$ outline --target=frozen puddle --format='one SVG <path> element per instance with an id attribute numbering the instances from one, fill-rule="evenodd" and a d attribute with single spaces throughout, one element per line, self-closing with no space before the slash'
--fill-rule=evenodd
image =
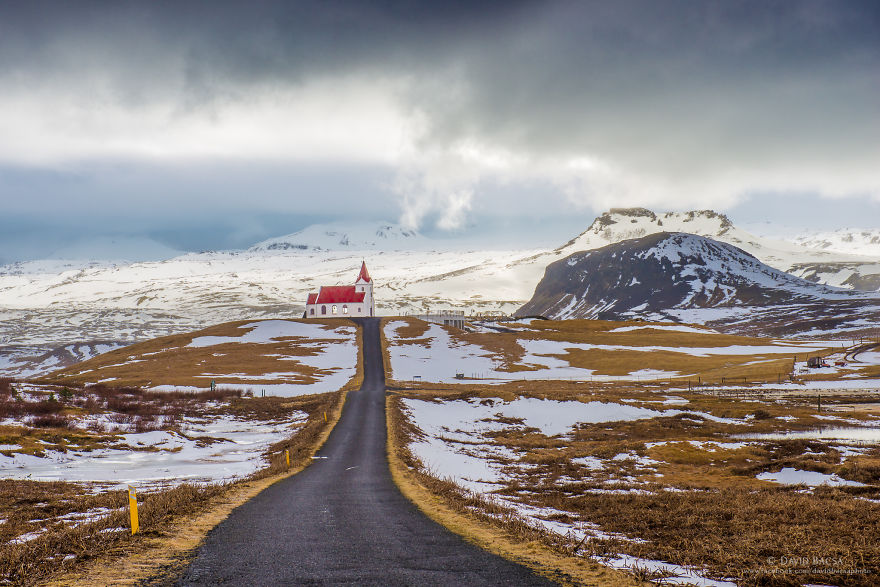
<path id="1" fill-rule="evenodd" d="M 217 482 L 247 476 L 264 465 L 263 453 L 273 444 L 289 437 L 294 431 L 293 427 L 307 419 L 307 414 L 298 412 L 289 420 L 270 422 L 247 421 L 224 417 L 209 421 L 188 419 L 181 427 L 180 432 L 168 431 L 122 434 L 119 443 L 114 447 L 84 452 L 69 450 L 65 453 L 50 451 L 43 457 L 15 453 L 10 457 L 0 456 L 0 466 L 3 478 L 49 481 L 96 482 L 118 487 L 128 484 L 144 487 L 164 487 L 186 482 Z"/>
<path id="2" fill-rule="evenodd" d="M 817 472 L 800 470 L 789 467 L 785 467 L 780 472 L 768 472 L 762 473 L 756 476 L 759 480 L 766 480 L 787 485 L 797 485 L 801 484 L 815 487 L 820 485 L 839 486 L 854 486 L 861 487 L 866 486 L 861 483 L 841 478 L 833 474 L 826 474 Z"/>

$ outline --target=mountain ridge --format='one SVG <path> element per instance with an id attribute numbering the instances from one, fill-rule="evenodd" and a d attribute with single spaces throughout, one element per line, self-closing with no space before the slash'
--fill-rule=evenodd
<path id="1" fill-rule="evenodd" d="M 406 228 L 394 223 L 382 222 L 371 223 L 359 222 L 357 223 L 336 223 L 314 224 L 294 233 L 264 240 L 248 248 L 247 251 L 277 251 L 294 250 L 309 251 L 354 250 L 398 250 L 426 244 L 426 240 L 418 231 Z"/>
<path id="2" fill-rule="evenodd" d="M 777 314 L 795 316 L 799 307 L 828 305 L 829 309 L 823 320 L 837 322 L 827 330 L 840 329 L 864 316 L 853 316 L 851 305 L 880 308 L 880 295 L 817 284 L 770 267 L 746 251 L 728 243 L 689 233 L 663 232 L 617 242 L 600 248 L 574 253 L 549 265 L 532 298 L 516 312 L 517 316 L 538 315 L 553 319 L 659 319 L 681 321 L 675 311 L 689 311 L 693 322 L 710 323 L 712 311 L 699 316 L 701 310 L 758 308 L 764 310 L 775 308 Z M 739 330 L 750 330 L 754 325 L 740 320 Z M 839 302 L 847 304 L 845 311 L 839 311 Z M 816 307 L 809 314 L 814 321 Z"/>

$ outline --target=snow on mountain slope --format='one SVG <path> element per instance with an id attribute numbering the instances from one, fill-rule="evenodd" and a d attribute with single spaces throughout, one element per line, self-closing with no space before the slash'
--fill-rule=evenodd
<path id="1" fill-rule="evenodd" d="M 880 257 L 880 229 L 841 229 L 830 232 L 817 232 L 801 234 L 789 240 L 793 243 L 806 248 L 836 253 L 862 255 Z"/>
<path id="2" fill-rule="evenodd" d="M 815 284 L 768 266 L 743 250 L 726 243 L 687 233 L 659 233 L 608 245 L 599 249 L 580 252 L 549 265 L 531 300 L 516 312 L 518 316 L 540 315 L 551 318 L 605 318 L 683 319 L 718 326 L 737 324 L 736 331 L 748 332 L 758 328 L 783 327 L 776 333 L 795 334 L 816 328 L 831 333 L 864 326 L 862 320 L 876 320 L 880 312 L 880 294 L 856 291 Z"/>
<path id="3" fill-rule="evenodd" d="M 91 268 L 111 268 L 132 263 L 131 261 L 96 260 L 80 259 L 44 259 L 42 260 L 22 261 L 0 266 L 0 276 L 44 275 L 48 276 L 60 274 L 66 272 L 75 272 Z"/>
<path id="4" fill-rule="evenodd" d="M 427 240 L 415 230 L 407 229 L 393 223 L 364 223 L 354 224 L 330 223 L 312 225 L 300 231 L 287 235 L 266 240 L 251 247 L 250 251 L 275 250 L 327 251 L 334 250 L 410 250 L 416 247 L 424 247 Z"/>
<path id="5" fill-rule="evenodd" d="M 134 262 L 147 260 L 166 259 L 180 255 L 182 252 L 147 237 L 111 236 L 97 236 L 95 237 L 83 238 L 51 253 L 48 258 L 64 260 L 102 260 Z"/>
<path id="6" fill-rule="evenodd" d="M 570 241 L 558 250 L 566 255 L 577 251 L 593 249 L 616 242 L 662 232 L 684 232 L 707 237 L 736 246 L 750 253 L 766 264 L 781 270 L 812 281 L 829 285 L 874 291 L 880 289 L 880 253 L 870 249 L 852 249 L 843 252 L 829 248 L 809 247 L 797 242 L 756 236 L 738 228 L 725 216 L 710 210 L 682 212 L 669 212 L 658 214 L 643 208 L 611 209 L 599 216 L 585 232 Z"/>
<path id="7" fill-rule="evenodd" d="M 755 237 L 734 227 L 727 218 L 711 211 L 657 214 L 643 209 L 618 209 L 599 216 L 585 232 L 558 249 L 508 250 L 450 250 L 455 244 L 441 243 L 388 223 L 366 223 L 352 226 L 318 225 L 284 237 L 270 239 L 243 251 L 192 253 L 160 261 L 132 263 L 103 263 L 58 261 L 19 263 L 0 267 L 0 350 L 16 347 L 16 357 L 40 357 L 67 345 L 92 341 L 122 345 L 232 320 L 301 316 L 307 294 L 322 285 L 352 284 L 362 260 L 366 261 L 376 284 L 377 313 L 388 315 L 452 308 L 476 312 L 513 312 L 530 298 L 547 265 L 572 253 L 639 236 L 669 230 L 700 234 L 738 246 L 778 270 L 789 270 L 806 279 L 836 285 L 869 286 L 873 275 L 878 280 L 873 289 L 880 289 L 880 262 L 875 259 L 809 249 L 794 244 Z"/>
<path id="8" fill-rule="evenodd" d="M 34 373 L 33 364 L 60 367 L 70 364 L 72 358 L 56 353 L 59 347 L 96 339 L 119 346 L 234 320 L 302 316 L 307 294 L 322 285 L 352 284 L 364 259 L 376 284 L 377 311 L 381 314 L 397 314 L 449 307 L 466 307 L 471 310 L 512 312 L 528 297 L 545 265 L 556 257 L 544 251 L 303 251 L 296 248 L 189 254 L 164 261 L 105 266 L 63 267 L 60 273 L 44 272 L 45 264 L 26 264 L 0 273 L 0 355 L 8 356 L 5 374 Z M 60 356 L 59 362 L 41 363 L 37 357 Z"/>

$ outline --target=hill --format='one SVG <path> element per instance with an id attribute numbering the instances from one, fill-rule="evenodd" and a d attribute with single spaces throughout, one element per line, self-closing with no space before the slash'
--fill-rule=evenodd
<path id="1" fill-rule="evenodd" d="M 539 315 L 555 319 L 574 318 L 621 319 L 625 318 L 668 319 L 726 327 L 731 331 L 754 332 L 767 327 L 766 333 L 785 334 L 812 333 L 837 334 L 865 326 L 865 320 L 880 313 L 880 295 L 815 284 L 766 265 L 742 249 L 706 237 L 683 233 L 658 233 L 613 244 L 593 250 L 576 253 L 549 265 L 531 300 L 516 312 L 518 316 Z"/>
<path id="2" fill-rule="evenodd" d="M 567 255 L 577 251 L 593 249 L 617 242 L 663 232 L 684 232 L 706 237 L 731 244 L 746 251 L 767 265 L 817 283 L 868 291 L 880 291 L 880 255 L 876 244 L 878 236 L 875 231 L 841 231 L 797 238 L 792 241 L 757 236 L 735 226 L 728 217 L 711 210 L 657 213 L 643 208 L 610 209 L 597 217 L 588 229 L 557 250 Z"/>

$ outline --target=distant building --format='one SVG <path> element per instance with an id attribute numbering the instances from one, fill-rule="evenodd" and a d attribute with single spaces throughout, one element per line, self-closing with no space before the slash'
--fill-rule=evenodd
<path id="1" fill-rule="evenodd" d="M 455 327 L 460 329 L 464 329 L 466 320 L 464 311 L 450 310 L 443 310 L 433 313 L 412 315 L 412 317 L 429 322 Z"/>
<path id="2" fill-rule="evenodd" d="M 308 295 L 304 317 L 310 318 L 333 317 L 366 317 L 375 315 L 373 292 L 373 283 L 364 261 L 354 285 L 348 286 L 322 286 L 317 293 L 312 293 Z"/>

